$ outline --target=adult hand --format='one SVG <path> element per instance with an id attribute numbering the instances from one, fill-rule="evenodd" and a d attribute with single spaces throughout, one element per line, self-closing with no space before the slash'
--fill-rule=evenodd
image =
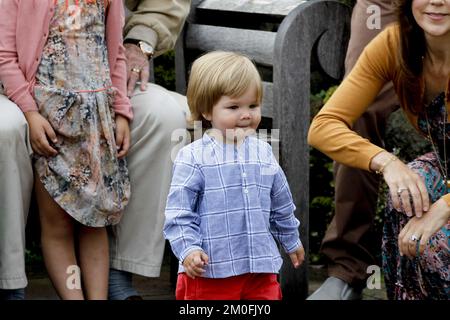
<path id="1" fill-rule="evenodd" d="M 42 156 L 51 157 L 57 155 L 58 151 L 53 148 L 49 142 L 49 138 L 53 143 L 57 143 L 57 138 L 55 133 L 52 127 L 48 121 L 37 111 L 31 111 L 23 113 L 28 123 L 30 131 L 30 140 L 32 148 L 36 153 Z"/>
<path id="2" fill-rule="evenodd" d="M 414 212 L 417 217 L 421 217 L 424 212 L 428 211 L 429 207 L 429 196 L 423 179 L 400 160 L 390 161 L 388 160 L 393 156 L 387 152 L 381 152 L 373 158 L 370 166 L 373 171 L 379 170 L 385 164 L 382 172 L 384 179 L 388 185 L 394 208 L 398 211 L 403 211 L 409 217 L 413 216 L 413 208 L 414 208 Z M 412 199 L 413 207 L 411 206 L 411 197 Z"/>
<path id="3" fill-rule="evenodd" d="M 116 133 L 115 131 L 116 137 L 116 144 L 118 153 L 118 157 L 119 159 L 125 157 L 128 153 L 129 148 L 130 144 L 130 134 L 129 123 L 128 119 L 121 115 L 116 115 L 115 122 L 116 120 Z"/>
<path id="4" fill-rule="evenodd" d="M 186 273 L 190 278 L 195 279 L 196 276 L 201 277 L 205 271 L 204 268 L 208 263 L 208 259 L 209 260 L 208 256 L 204 251 L 198 250 L 196 250 L 192 252 L 184 259 L 183 263 L 182 263 Z"/>
<path id="5" fill-rule="evenodd" d="M 304 259 L 305 252 L 303 246 L 301 246 L 294 252 L 289 254 L 291 261 L 295 269 L 296 268 L 297 268 L 303 263 Z"/>
<path id="6" fill-rule="evenodd" d="M 398 235 L 398 243 L 401 256 L 405 255 L 412 258 L 418 254 L 422 254 L 431 236 L 437 232 L 441 228 L 448 223 L 450 216 L 450 208 L 447 204 L 446 201 L 441 198 L 433 204 L 428 212 L 424 213 L 421 218 L 415 217 L 411 218 Z M 417 241 L 421 241 L 418 244 Z M 417 251 L 417 246 L 419 247 Z"/>
<path id="7" fill-rule="evenodd" d="M 141 50 L 137 45 L 129 43 L 124 44 L 125 49 L 125 53 L 127 60 L 127 94 L 130 98 L 138 80 L 141 82 L 140 87 L 141 92 L 146 90 L 149 76 L 149 59 Z"/>

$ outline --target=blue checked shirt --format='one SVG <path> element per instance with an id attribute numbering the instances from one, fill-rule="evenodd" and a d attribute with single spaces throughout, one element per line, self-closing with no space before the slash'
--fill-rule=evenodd
<path id="1" fill-rule="evenodd" d="M 179 272 L 185 272 L 181 262 L 194 250 L 203 250 L 209 257 L 209 262 L 205 269 L 204 278 L 223 278 L 248 273 L 278 273 L 283 263 L 275 239 L 279 242 L 287 253 L 292 253 L 301 246 L 298 230 L 300 223 L 293 214 L 295 208 L 285 175 L 274 157 L 270 145 L 252 136 L 247 137 L 239 147 L 229 144 L 224 144 L 205 134 L 202 138 L 181 149 L 174 163 L 173 176 L 166 207 L 165 216 L 164 235 L 170 242 L 173 252 L 179 260 Z"/>

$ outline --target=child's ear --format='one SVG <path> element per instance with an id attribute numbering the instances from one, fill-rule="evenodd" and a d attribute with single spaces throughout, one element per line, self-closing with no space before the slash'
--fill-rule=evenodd
<path id="1" fill-rule="evenodd" d="M 209 121 L 211 121 L 212 118 L 211 113 L 202 113 L 203 118 Z"/>

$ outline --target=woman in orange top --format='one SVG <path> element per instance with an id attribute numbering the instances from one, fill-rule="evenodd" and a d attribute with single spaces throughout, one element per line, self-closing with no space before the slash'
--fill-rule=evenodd
<path id="1" fill-rule="evenodd" d="M 386 208 L 385 224 L 383 234 L 383 265 L 389 299 L 450 299 L 450 254 L 449 250 L 450 202 L 450 179 L 448 163 L 450 159 L 450 128 L 448 124 L 448 109 L 450 105 L 450 0 L 400 0 L 398 8 L 398 23 L 385 29 L 367 46 L 352 71 L 312 122 L 308 138 L 308 142 L 335 160 L 349 166 L 376 172 L 382 175 L 389 188 L 389 198 Z M 352 125 L 374 99 L 384 84 L 392 80 L 404 112 L 415 128 L 432 142 L 433 151 L 418 158 L 407 165 L 385 150 L 364 139 L 351 130 Z"/>

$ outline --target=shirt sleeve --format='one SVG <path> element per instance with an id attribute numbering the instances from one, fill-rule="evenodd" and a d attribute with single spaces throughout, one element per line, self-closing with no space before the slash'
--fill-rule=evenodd
<path id="1" fill-rule="evenodd" d="M 174 163 L 173 175 L 166 206 L 163 233 L 166 239 L 170 242 L 172 250 L 175 256 L 182 262 L 189 253 L 194 250 L 201 250 L 202 238 L 200 230 L 200 217 L 197 211 L 197 205 L 199 196 L 203 188 L 203 177 L 191 151 L 188 146 L 180 150 Z"/>
<path id="2" fill-rule="evenodd" d="M 397 68 L 396 56 L 398 51 L 399 36 L 398 31 L 398 26 L 394 25 L 385 29 L 367 45 L 351 72 L 344 80 L 329 100 L 316 116 L 310 126 L 308 137 L 308 143 L 334 160 L 346 165 L 369 171 L 370 161 L 377 154 L 384 150 L 358 135 L 352 129 L 354 122 L 362 115 L 378 94 L 383 86 L 389 81 L 394 80 Z"/>
<path id="3" fill-rule="evenodd" d="M 190 9 L 190 5 L 191 1 L 187 0 L 167 0 L 163 1 L 147 0 L 140 0 L 135 8 L 128 8 L 132 13 L 126 22 L 124 31 L 125 39 L 133 39 L 145 41 L 155 48 L 155 55 L 157 56 L 169 50 L 174 47 L 177 38 L 183 26 Z"/>
<path id="4" fill-rule="evenodd" d="M 112 85 L 115 89 L 114 104 L 114 109 L 116 114 L 120 114 L 132 121 L 133 115 L 131 102 L 127 95 L 127 86 L 126 63 L 125 49 L 123 43 L 122 29 L 124 25 L 124 9 L 122 1 L 111 1 L 108 10 L 106 29 L 107 42 L 108 46 L 119 46 L 113 49 L 108 47 L 108 50 L 117 50 L 117 57 L 115 61 L 110 61 L 110 68 Z"/>
<path id="5" fill-rule="evenodd" d="M 18 0 L 10 0 L 6 1 L 0 1 L 0 80 L 3 84 L 7 96 L 24 112 L 33 111 L 37 111 L 38 107 L 33 97 L 30 92 L 30 87 L 31 85 L 27 80 L 23 72 L 19 67 L 16 40 L 16 30 L 18 10 Z"/>
<path id="6" fill-rule="evenodd" d="M 299 220 L 295 217 L 294 212 L 296 210 L 286 177 L 282 169 L 272 154 L 272 165 L 275 171 L 274 180 L 272 185 L 271 196 L 270 230 L 275 239 L 281 244 L 286 253 L 291 253 L 297 250 L 302 244 L 299 238 L 299 233 L 298 229 L 300 225 Z"/>

